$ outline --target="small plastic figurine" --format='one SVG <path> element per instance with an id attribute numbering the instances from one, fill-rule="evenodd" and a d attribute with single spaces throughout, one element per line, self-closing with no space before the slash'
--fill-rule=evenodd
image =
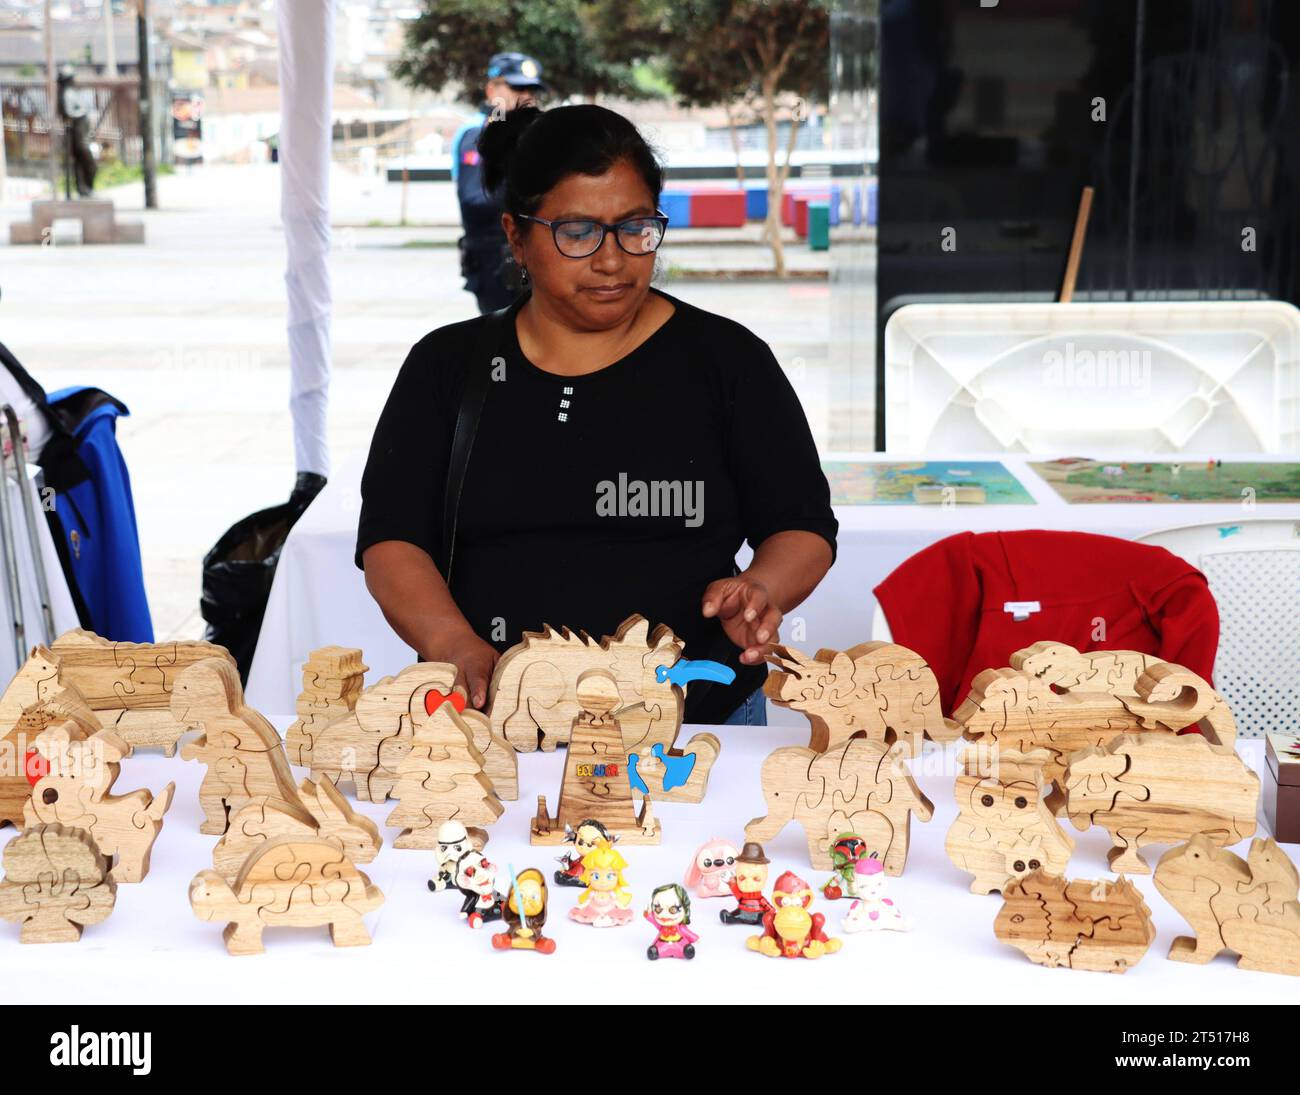
<path id="1" fill-rule="evenodd" d="M 438 867 L 437 873 L 428 882 L 429 891 L 438 892 L 454 887 L 455 866 L 461 856 L 475 848 L 471 835 L 460 821 L 448 820 L 439 827 L 437 834 L 436 860 Z"/>
<path id="2" fill-rule="evenodd" d="M 621 872 L 628 866 L 621 854 L 607 841 L 601 841 L 596 848 L 584 857 L 582 881 L 586 888 L 579 898 L 579 904 L 570 910 L 569 919 L 596 927 L 622 926 L 632 922 L 634 915 L 630 907 L 632 895 Z"/>
<path id="3" fill-rule="evenodd" d="M 873 852 L 872 856 L 859 859 L 855 865 L 857 899 L 853 901 L 841 923 L 842 930 L 847 933 L 874 930 L 910 931 L 912 925 L 910 920 L 902 915 L 891 899 L 885 896 L 886 884 L 883 864 Z"/>
<path id="4" fill-rule="evenodd" d="M 846 832 L 839 835 L 829 848 L 834 873 L 823 887 L 822 892 L 824 897 L 830 900 L 857 896 L 854 865 L 867 854 L 866 842 L 856 834 Z"/>
<path id="5" fill-rule="evenodd" d="M 584 819 L 570 835 L 571 851 L 557 858 L 563 868 L 554 872 L 554 881 L 556 885 L 570 887 L 584 887 L 586 883 L 582 881 L 584 857 L 596 848 L 602 840 L 612 844 L 615 839 L 610 837 L 606 828 L 598 819 Z"/>
<path id="6" fill-rule="evenodd" d="M 686 887 L 694 892 L 697 898 L 731 897 L 730 883 L 734 879 L 737 851 L 732 843 L 720 837 L 712 837 L 697 850 L 685 878 Z"/>
<path id="7" fill-rule="evenodd" d="M 486 922 L 500 919 L 502 902 L 495 889 L 496 867 L 478 851 L 470 850 L 462 855 L 455 863 L 453 884 L 465 898 L 460 915 L 467 920 L 468 926 L 472 929 L 480 928 Z"/>
<path id="8" fill-rule="evenodd" d="M 491 936 L 494 949 L 525 949 L 551 955 L 556 949 L 555 941 L 543 935 L 542 930 L 546 922 L 548 898 L 545 877 L 540 869 L 528 868 L 516 875 L 512 872 L 512 885 L 501 912 L 507 931 Z"/>
<path id="9" fill-rule="evenodd" d="M 673 883 L 659 886 L 652 893 L 649 907 L 643 915 L 656 928 L 658 935 L 647 951 L 647 957 L 651 960 L 662 958 L 679 958 L 689 960 L 695 957 L 695 943 L 700 937 L 686 926 L 690 924 L 690 900 L 685 890 L 681 885 Z"/>
<path id="10" fill-rule="evenodd" d="M 770 957 L 803 958 L 813 959 L 838 951 L 842 945 L 842 940 L 828 937 L 824 932 L 825 916 L 820 913 L 813 914 L 808 911 L 815 895 L 809 884 L 793 872 L 787 871 L 778 878 L 773 890 L 774 909 L 763 916 L 763 934 L 746 939 L 747 947 Z"/>
<path id="11" fill-rule="evenodd" d="M 747 841 L 736 861 L 735 876 L 729 884 L 730 891 L 738 903 L 736 909 L 720 911 L 720 921 L 725 924 L 760 925 L 767 913 L 773 911 L 773 907 L 762 893 L 768 878 L 770 861 L 765 855 L 761 844 Z"/>

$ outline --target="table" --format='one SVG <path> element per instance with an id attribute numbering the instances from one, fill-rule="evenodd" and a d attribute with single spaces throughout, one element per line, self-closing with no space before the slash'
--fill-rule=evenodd
<path id="1" fill-rule="evenodd" d="M 836 506 L 840 527 L 838 561 L 815 592 L 787 617 L 782 638 L 808 651 L 824 647 L 845 649 L 870 638 L 875 602 L 871 590 L 904 560 L 930 544 L 955 533 L 1036 528 L 1084 531 L 1131 538 L 1152 530 L 1185 524 L 1243 519 L 1238 504 L 1067 504 L 1027 464 L 1045 457 L 1021 455 L 947 455 L 947 459 L 1001 460 L 1034 497 L 1034 505 L 900 506 Z M 361 458 L 341 466 L 290 533 L 277 570 L 247 688 L 249 703 L 263 711 L 291 711 L 301 684 L 301 666 L 312 649 L 331 644 L 362 648 L 370 682 L 412 663 L 415 654 L 389 628 L 352 561 L 360 502 Z M 1254 516 L 1300 517 L 1300 505 L 1258 505 Z M 873 453 L 826 453 L 823 459 L 897 461 L 905 457 Z M 790 726 L 801 717 L 769 706 L 769 717 Z M 1188 463 L 1202 458 L 1181 454 Z"/>
<path id="2" fill-rule="evenodd" d="M 1134 878 L 1153 914 L 1158 936 L 1140 964 L 1122 976 L 1040 968 L 992 935 L 1000 897 L 971 895 L 968 877 L 947 861 L 942 842 L 956 812 L 952 791 L 959 748 L 955 743 L 911 761 L 918 784 L 936 805 L 932 822 L 914 825 L 905 875 L 889 880 L 889 894 L 915 923 L 912 932 L 848 935 L 841 952 L 815 962 L 766 959 L 744 948 L 749 929 L 717 922 L 723 900 L 696 900 L 692 926 L 701 936 L 695 961 L 645 960 L 653 932 L 639 919 L 626 928 L 594 929 L 566 920 L 579 890 L 552 888 L 547 930 L 558 942 L 554 956 L 493 951 L 486 930 L 473 932 L 457 919 L 459 895 L 427 891 L 433 852 L 394 849 L 383 823 L 392 805 L 358 804 L 379 825 L 386 842 L 376 861 L 362 868 L 387 897 L 381 909 L 366 918 L 374 940 L 370 947 L 334 949 L 325 929 L 268 929 L 264 955 L 235 958 L 226 955 L 219 925 L 197 920 L 188 906 L 188 883 L 209 862 L 215 838 L 199 834 L 202 765 L 145 751 L 123 763 L 118 792 L 176 781 L 177 791 L 143 883 L 119 887 L 116 909 L 105 923 L 88 927 L 77 945 L 20 946 L 17 926 L 0 922 L 6 984 L 13 1003 L 332 1003 L 501 1002 L 583 1004 L 612 999 L 653 1003 L 762 1001 L 1016 1003 L 1067 999 L 1083 1003 L 1294 1003 L 1298 982 L 1288 976 L 1240 971 L 1226 955 L 1201 968 L 1165 959 L 1172 938 L 1188 931 L 1181 917 L 1155 890 L 1150 875 Z M 625 848 L 638 913 L 657 884 L 680 880 L 695 848 L 716 833 L 739 843 L 745 822 L 764 812 L 758 771 L 771 749 L 804 737 L 776 727 L 712 727 L 724 743 L 703 804 L 657 806 L 664 833 L 662 846 Z M 551 869 L 559 848 L 530 848 L 526 836 L 539 792 L 556 800 L 563 753 L 520 755 L 520 796 L 493 827 L 487 854 L 494 862 Z M 764 847 L 772 861 L 771 881 L 788 868 L 818 887 L 827 876 L 808 867 L 802 829 L 792 824 Z M 1107 878 L 1105 831 L 1074 832 L 1077 842 L 1069 877 Z M 847 902 L 816 901 L 835 936 Z M 1241 741 L 1240 754 L 1258 771 L 1264 763 L 1261 742 Z M 290 719 L 272 718 L 282 732 Z M 1294 860 L 1300 846 L 1285 846 Z"/>

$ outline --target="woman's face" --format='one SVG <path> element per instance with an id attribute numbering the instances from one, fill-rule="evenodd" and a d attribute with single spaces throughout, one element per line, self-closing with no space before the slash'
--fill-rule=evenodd
<path id="1" fill-rule="evenodd" d="M 516 261 L 527 268 L 534 295 L 553 314 L 574 329 L 591 331 L 608 329 L 628 321 L 637 312 L 648 291 L 655 264 L 654 253 L 629 254 L 609 232 L 597 252 L 583 258 L 572 258 L 559 253 L 548 225 L 517 221 L 505 214 L 506 229 Z M 565 177 L 546 195 L 535 215 L 549 221 L 586 219 L 612 225 L 634 217 L 653 216 L 656 211 L 651 192 L 637 171 L 628 161 L 619 161 L 600 177 L 576 174 Z"/>

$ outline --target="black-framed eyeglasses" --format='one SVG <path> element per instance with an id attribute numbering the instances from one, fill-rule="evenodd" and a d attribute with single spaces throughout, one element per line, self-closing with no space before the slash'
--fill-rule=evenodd
<path id="1" fill-rule="evenodd" d="M 634 217 L 612 224 L 607 224 L 589 219 L 570 219 L 554 221 L 528 215 L 518 214 L 515 219 L 533 222 L 549 227 L 557 250 L 566 257 L 581 258 L 594 254 L 602 247 L 608 232 L 613 232 L 619 247 L 630 255 L 639 256 L 655 253 L 661 244 L 668 224 L 668 217 L 659 211 L 656 215 Z"/>

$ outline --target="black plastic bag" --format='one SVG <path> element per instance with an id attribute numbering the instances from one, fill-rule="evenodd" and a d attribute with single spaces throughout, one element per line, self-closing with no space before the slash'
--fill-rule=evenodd
<path id="1" fill-rule="evenodd" d="M 289 501 L 248 515 L 229 528 L 204 558 L 200 613 L 208 625 L 203 638 L 227 648 L 238 666 L 241 682 L 246 684 L 280 553 L 290 530 L 325 483 L 325 479 L 313 473 L 300 473 Z"/>

